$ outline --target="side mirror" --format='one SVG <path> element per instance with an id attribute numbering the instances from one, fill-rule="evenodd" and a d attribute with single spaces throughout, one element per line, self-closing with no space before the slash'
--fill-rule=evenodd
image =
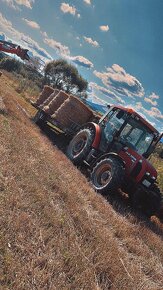
<path id="1" fill-rule="evenodd" d="M 110 109 L 111 105 L 109 104 L 107 104 L 107 108 Z"/>

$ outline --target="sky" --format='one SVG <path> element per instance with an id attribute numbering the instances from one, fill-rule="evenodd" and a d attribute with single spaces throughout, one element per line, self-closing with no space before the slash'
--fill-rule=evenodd
<path id="1" fill-rule="evenodd" d="M 163 12 L 163 0 L 157 0 L 67 0 L 63 1 L 55 0 L 0 0 L 0 39 L 10 40 L 15 43 L 29 49 L 31 56 L 38 57 L 45 63 L 53 59 L 63 58 L 77 66 L 80 73 L 89 83 L 88 92 L 88 98 L 94 102 L 104 102 L 131 107 L 141 114 L 161 132 L 163 128 L 163 20 L 162 14 Z"/>

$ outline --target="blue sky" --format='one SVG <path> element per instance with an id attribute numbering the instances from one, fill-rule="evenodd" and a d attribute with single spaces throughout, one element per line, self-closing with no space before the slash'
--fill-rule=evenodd
<path id="1" fill-rule="evenodd" d="M 99 103 L 99 99 L 109 103 L 117 103 L 135 108 L 140 113 L 144 116 L 161 131 L 163 131 L 163 87 L 162 80 L 163 58 L 163 20 L 162 16 L 163 6 L 163 0 L 143 0 L 139 1 L 133 0 L 68 0 L 63 1 L 55 0 L 0 0 L 1 9 L 0 14 L 0 36 L 8 40 L 9 39 L 15 42 L 30 50 L 31 55 L 39 57 L 45 62 L 54 59 L 62 57 L 75 64 L 80 72 L 89 82 L 89 98 Z"/>

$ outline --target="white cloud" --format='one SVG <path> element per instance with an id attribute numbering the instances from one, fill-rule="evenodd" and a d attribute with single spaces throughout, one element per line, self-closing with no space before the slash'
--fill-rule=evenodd
<path id="1" fill-rule="evenodd" d="M 16 4 L 15 6 L 14 0 L 2 0 L 2 2 L 6 3 L 9 7 L 15 10 L 20 10 L 18 6 Z"/>
<path id="2" fill-rule="evenodd" d="M 3 16 L 0 12 L 0 27 L 4 32 L 8 32 L 11 36 L 18 39 L 18 41 L 21 37 L 21 33 L 17 31 L 17 30 L 13 28 L 12 23 L 4 17 Z"/>
<path id="3" fill-rule="evenodd" d="M 146 97 L 144 98 L 145 102 L 149 103 L 153 106 L 157 106 L 157 104 L 158 104 L 156 100 L 158 100 L 160 97 L 154 93 L 152 93 L 148 98 Z"/>
<path id="4" fill-rule="evenodd" d="M 61 56 L 68 56 L 70 55 L 70 51 L 68 47 L 53 39 L 45 37 L 43 41 L 50 47 L 57 51 Z"/>
<path id="5" fill-rule="evenodd" d="M 107 102 L 98 97 L 97 96 L 97 95 L 92 92 L 93 93 L 87 93 L 88 97 L 88 100 L 92 100 L 90 101 L 97 103 L 95 104 L 105 105 L 106 107 L 107 103 Z"/>
<path id="6" fill-rule="evenodd" d="M 83 0 L 86 4 L 91 5 L 91 0 Z"/>
<path id="7" fill-rule="evenodd" d="M 125 96 L 133 98 L 138 97 L 143 97 L 144 95 L 144 88 L 143 88 L 141 83 L 133 76 L 125 72 L 124 68 L 123 68 L 116 64 L 113 64 L 112 67 L 107 68 L 105 72 L 99 72 L 95 70 L 94 72 L 95 76 L 99 78 L 107 88 L 118 94 L 122 96 Z"/>
<path id="8" fill-rule="evenodd" d="M 28 8 L 32 9 L 32 6 L 35 1 L 36 0 L 15 0 L 15 1 L 18 5 L 22 5 L 27 7 Z"/>
<path id="9" fill-rule="evenodd" d="M 41 33 L 43 37 L 48 38 L 48 36 L 46 32 L 40 31 L 40 33 Z"/>
<path id="10" fill-rule="evenodd" d="M 159 99 L 160 97 L 154 93 L 153 93 L 148 97 L 153 100 L 154 99 Z"/>
<path id="11" fill-rule="evenodd" d="M 93 63 L 89 60 L 83 56 L 72 56 L 68 58 L 76 64 L 84 67 L 89 69 L 92 68 L 93 68 Z"/>
<path id="12" fill-rule="evenodd" d="M 66 46 L 59 42 L 54 39 L 50 38 L 48 38 L 48 36 L 46 32 L 42 32 L 43 37 L 44 37 L 43 41 L 50 47 L 54 49 L 60 56 L 66 59 L 71 61 L 80 66 L 82 66 L 89 69 L 93 67 L 93 63 L 83 56 L 72 56 L 70 52 L 70 49 Z"/>
<path id="13" fill-rule="evenodd" d="M 117 102 L 119 103 L 120 102 L 121 104 L 125 104 L 125 101 L 120 97 L 115 94 L 115 93 L 108 89 L 104 87 L 100 86 L 97 83 L 91 82 L 89 83 L 89 87 L 94 94 L 95 91 L 103 93 L 108 99 L 113 99 L 111 100 L 117 103 Z"/>
<path id="14" fill-rule="evenodd" d="M 32 9 L 32 6 L 35 0 L 1 0 L 4 2 L 11 8 L 15 9 L 16 10 L 20 10 L 18 6 L 18 5 L 20 6 L 22 5 L 30 9 Z"/>
<path id="15" fill-rule="evenodd" d="M 147 116 L 151 118 L 151 117 L 155 119 L 156 120 L 160 120 L 158 119 L 162 120 L 163 119 L 163 115 L 159 109 L 155 107 L 151 107 L 151 109 L 149 110 L 143 107 L 142 103 L 141 102 L 137 102 L 135 107 L 134 108 L 139 111 L 142 112 L 147 115 Z"/>
<path id="16" fill-rule="evenodd" d="M 27 25 L 34 29 L 40 29 L 40 28 L 39 24 L 34 21 L 28 20 L 24 18 L 21 19 L 25 22 L 26 22 Z"/>
<path id="17" fill-rule="evenodd" d="M 84 40 L 88 43 L 95 47 L 99 47 L 99 43 L 97 41 L 93 40 L 91 39 L 93 38 L 83 36 Z"/>
<path id="18" fill-rule="evenodd" d="M 67 3 L 61 3 L 61 4 L 60 8 L 63 13 L 69 13 L 75 16 L 77 12 L 77 9 L 73 6 L 71 6 Z"/>
<path id="19" fill-rule="evenodd" d="M 105 32 L 109 31 L 109 26 L 107 25 L 103 25 L 99 27 L 101 31 Z"/>
<path id="20" fill-rule="evenodd" d="M 155 107 L 151 107 L 151 109 L 150 110 L 146 110 L 146 111 L 149 115 L 150 116 L 155 117 L 157 119 L 163 119 L 163 115 L 159 109 Z"/>
<path id="21" fill-rule="evenodd" d="M 144 98 L 145 102 L 149 103 L 153 106 L 157 106 L 157 101 L 153 100 L 149 98 L 146 97 Z"/>

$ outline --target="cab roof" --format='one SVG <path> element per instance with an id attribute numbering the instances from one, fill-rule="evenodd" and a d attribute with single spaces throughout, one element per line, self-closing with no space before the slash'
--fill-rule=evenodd
<path id="1" fill-rule="evenodd" d="M 120 109 L 127 112 L 128 113 L 132 115 L 133 114 L 139 118 L 143 124 L 144 124 L 152 131 L 158 134 L 160 133 L 155 129 L 157 128 L 155 128 L 146 120 L 139 114 L 134 110 L 131 108 L 124 107 L 119 105 L 113 105 L 112 108 L 115 108 Z"/>

